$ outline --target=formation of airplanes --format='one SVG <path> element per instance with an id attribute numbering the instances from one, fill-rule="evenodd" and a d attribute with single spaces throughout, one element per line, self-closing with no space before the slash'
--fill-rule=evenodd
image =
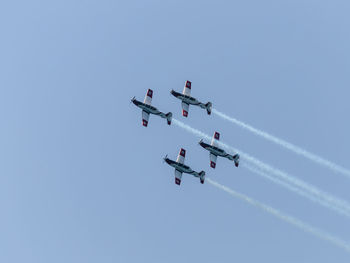
<path id="1" fill-rule="evenodd" d="M 238 167 L 240 158 L 239 154 L 231 155 L 221 148 L 219 147 L 220 133 L 215 131 L 210 144 L 205 143 L 202 138 L 199 143 L 200 146 L 209 151 L 210 167 L 215 169 L 218 156 L 226 158 L 234 162 L 234 166 Z M 161 112 L 155 107 L 151 105 L 154 90 L 148 89 L 143 102 L 139 101 L 134 97 L 131 101 L 133 104 L 142 109 L 142 125 L 148 127 L 149 117 L 150 114 L 156 115 L 167 120 L 167 124 L 171 126 L 172 116 L 173 116 L 171 112 L 165 113 Z M 176 161 L 170 159 L 166 156 L 163 160 L 175 169 L 175 184 L 180 185 L 183 173 L 190 174 L 200 179 L 200 183 L 204 184 L 205 178 L 205 171 L 197 172 L 193 170 L 188 166 L 184 164 L 186 152 L 186 149 L 181 148 Z M 191 96 L 191 89 L 192 83 L 187 80 L 182 93 L 178 93 L 172 89 L 170 93 L 177 98 L 181 100 L 182 110 L 182 114 L 184 117 L 188 117 L 189 109 L 189 105 L 194 105 L 206 110 L 208 115 L 211 115 L 212 103 L 208 102 L 205 104 L 199 101 L 195 98 Z"/>

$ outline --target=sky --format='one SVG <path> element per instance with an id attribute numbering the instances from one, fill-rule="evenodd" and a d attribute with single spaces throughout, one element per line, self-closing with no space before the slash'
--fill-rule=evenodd
<path id="1" fill-rule="evenodd" d="M 188 119 L 181 116 L 181 102 L 169 94 L 171 89 L 181 92 L 186 80 L 192 80 L 192 95 L 204 102 L 211 101 L 215 109 L 284 139 L 349 169 L 349 123 L 350 47 L 348 1 L 281 0 L 215 1 L 74 1 L 15 1 L 0 2 L 0 123 L 0 262 L 211 262 L 349 262 L 350 254 L 344 250 L 299 229 L 206 183 L 202 186 L 197 178 L 184 174 L 180 188 L 174 182 L 174 170 L 161 160 L 166 155 L 175 160 L 180 148 L 186 148 L 186 163 L 196 171 L 205 170 L 207 177 L 283 212 L 350 242 L 349 219 L 318 205 L 260 177 L 241 166 L 237 168 L 228 160 L 219 158 L 215 170 L 210 168 L 208 152 L 198 145 L 198 138 L 156 116 L 151 116 L 147 129 L 141 125 L 141 110 L 129 102 L 132 96 L 142 101 L 148 88 L 154 91 L 152 104 L 164 112 L 172 111 L 175 118 L 210 135 L 219 130 L 223 141 L 344 200 L 350 200 L 350 179 L 309 161 L 213 115 L 209 116 L 199 107 L 190 107 Z"/>

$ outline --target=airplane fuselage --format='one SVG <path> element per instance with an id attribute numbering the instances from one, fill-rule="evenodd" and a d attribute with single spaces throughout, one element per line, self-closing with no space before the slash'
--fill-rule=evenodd
<path id="1" fill-rule="evenodd" d="M 205 104 L 202 103 L 197 100 L 197 99 L 187 95 L 182 94 L 182 93 L 177 92 L 173 90 L 171 92 L 172 95 L 186 103 L 192 105 L 197 105 L 201 107 L 205 108 Z"/>
<path id="2" fill-rule="evenodd" d="M 201 141 L 199 144 L 204 148 L 213 154 L 217 156 L 226 157 L 232 156 L 231 155 L 226 153 L 224 150 L 212 145 L 205 143 Z"/>
<path id="3" fill-rule="evenodd" d="M 164 113 L 160 112 L 158 109 L 151 105 L 149 105 L 137 100 L 138 99 L 133 99 L 132 101 L 135 105 L 143 110 L 148 113 L 156 115 L 164 115 Z"/>
<path id="4" fill-rule="evenodd" d="M 166 158 L 164 159 L 166 163 L 173 167 L 177 170 L 183 173 L 191 174 L 197 177 L 199 177 L 199 173 L 198 173 L 194 171 L 188 166 L 184 164 L 180 163 L 179 163 L 168 158 Z"/>

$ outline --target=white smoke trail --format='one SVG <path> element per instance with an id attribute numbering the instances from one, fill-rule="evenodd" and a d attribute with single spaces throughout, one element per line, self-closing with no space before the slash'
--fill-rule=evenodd
<path id="1" fill-rule="evenodd" d="M 350 252 L 350 244 L 341 239 L 323 231 L 307 224 L 298 219 L 295 218 L 288 215 L 284 214 L 278 210 L 257 201 L 247 196 L 237 192 L 208 178 L 205 180 L 212 185 L 226 192 L 235 197 L 240 199 L 273 215 L 280 219 L 297 227 L 322 239 L 330 242 L 339 247 L 344 249 L 348 252 Z"/>
<path id="2" fill-rule="evenodd" d="M 347 211 L 350 212 L 350 204 L 347 202 L 331 195 L 331 194 L 321 190 L 316 187 L 309 184 L 302 180 L 292 176 L 285 172 L 271 166 L 246 153 L 244 153 L 229 146 L 225 144 L 221 145 L 227 149 L 239 152 L 242 157 L 246 160 L 254 164 L 260 168 L 282 178 L 287 181 L 319 197 L 320 199 L 330 203 L 331 204 Z"/>
<path id="3" fill-rule="evenodd" d="M 289 182 L 309 192 L 318 197 L 320 201 L 327 202 L 331 205 L 340 209 L 344 210 L 344 213 L 350 212 L 350 205 L 345 201 L 335 197 L 330 194 L 323 191 L 311 185 L 284 172 L 265 163 L 250 155 L 232 147 L 218 140 L 218 144 L 230 151 L 237 152 L 247 161 L 252 163 L 262 169 L 275 175 L 280 177 Z M 179 120 L 173 119 L 173 123 L 179 127 L 184 129 L 189 132 L 201 138 L 211 139 L 212 138 L 208 135 L 183 123 Z"/>
<path id="4" fill-rule="evenodd" d="M 218 116 L 235 124 L 253 133 L 262 137 L 279 145 L 300 155 L 305 157 L 310 160 L 316 163 L 326 167 L 334 171 L 350 177 L 350 170 L 343 167 L 328 160 L 317 155 L 307 151 L 295 145 L 270 134 L 261 130 L 255 128 L 243 122 L 229 116 L 213 108 L 212 112 Z"/>
<path id="5" fill-rule="evenodd" d="M 348 217 L 350 217 L 350 212 L 348 212 L 344 210 L 337 207 L 331 205 L 327 202 L 321 201 L 316 197 L 308 192 L 294 186 L 286 182 L 272 176 L 260 170 L 245 163 L 243 163 L 242 166 L 254 173 L 259 175 L 273 182 L 286 188 L 291 191 L 296 193 L 301 196 L 305 197 L 312 201 L 337 212 Z"/>

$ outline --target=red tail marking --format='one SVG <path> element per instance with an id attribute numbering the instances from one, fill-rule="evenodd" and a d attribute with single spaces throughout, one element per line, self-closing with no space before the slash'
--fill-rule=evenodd
<path id="1" fill-rule="evenodd" d="M 179 178 L 175 178 L 175 183 L 178 185 L 180 185 L 181 181 Z"/>
<path id="2" fill-rule="evenodd" d="M 191 82 L 190 81 L 186 81 L 186 82 L 185 86 L 189 89 L 191 89 Z"/>
<path id="3" fill-rule="evenodd" d="M 149 122 L 143 119 L 142 122 L 143 126 L 147 127 L 148 123 Z"/>
<path id="4" fill-rule="evenodd" d="M 217 140 L 221 139 L 220 138 L 220 134 L 217 132 L 215 132 L 214 138 Z"/>
<path id="5" fill-rule="evenodd" d="M 216 165 L 216 163 L 211 161 L 210 164 L 211 167 L 215 169 Z"/>
<path id="6" fill-rule="evenodd" d="M 188 113 L 185 109 L 184 111 L 183 109 L 182 114 L 184 117 L 188 117 Z"/>
<path id="7" fill-rule="evenodd" d="M 149 96 L 151 99 L 153 95 L 153 91 L 150 89 L 148 89 L 147 96 Z"/>

